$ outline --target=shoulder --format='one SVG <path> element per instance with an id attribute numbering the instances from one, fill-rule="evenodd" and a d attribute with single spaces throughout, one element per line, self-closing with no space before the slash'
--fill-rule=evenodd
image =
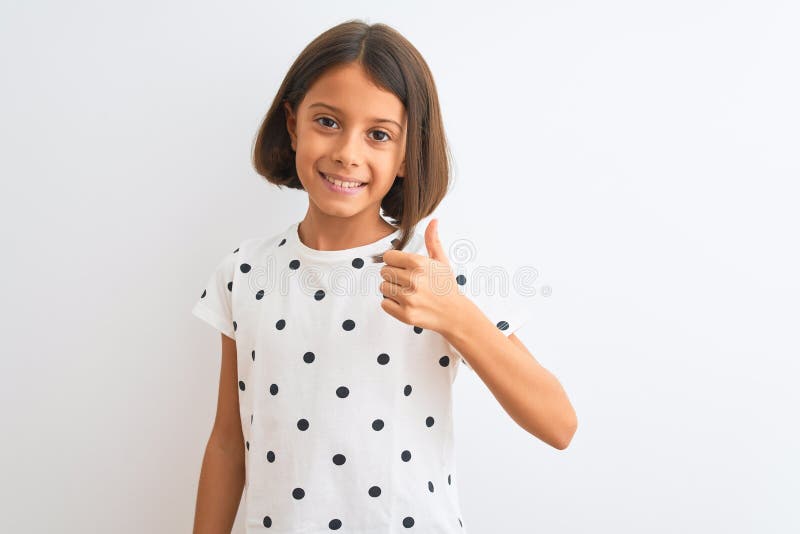
<path id="1" fill-rule="evenodd" d="M 248 237 L 240 240 L 221 258 L 216 269 L 217 275 L 227 277 L 230 281 L 240 275 L 248 273 L 253 266 L 263 264 L 278 247 L 285 242 L 286 231 L 264 236 Z"/>
<path id="2" fill-rule="evenodd" d="M 233 252 L 241 258 L 251 258 L 259 256 L 262 253 L 269 253 L 286 243 L 288 230 L 286 229 L 271 235 L 250 237 L 241 240 Z"/>

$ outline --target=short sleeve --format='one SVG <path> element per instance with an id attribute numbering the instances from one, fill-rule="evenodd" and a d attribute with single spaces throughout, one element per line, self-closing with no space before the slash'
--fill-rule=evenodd
<path id="1" fill-rule="evenodd" d="M 227 254 L 218 265 L 209 278 L 199 298 L 192 309 L 192 314 L 201 319 L 230 338 L 235 339 L 235 325 L 232 314 L 232 290 L 238 247 L 236 250 Z"/>
<path id="2" fill-rule="evenodd" d="M 529 322 L 530 316 L 523 305 L 516 299 L 506 295 L 499 294 L 496 289 L 488 290 L 484 288 L 477 287 L 468 280 L 469 273 L 456 275 L 459 292 L 468 297 L 501 332 L 507 337 Z M 450 349 L 468 369 L 473 370 L 462 355 L 453 345 L 449 344 Z"/>

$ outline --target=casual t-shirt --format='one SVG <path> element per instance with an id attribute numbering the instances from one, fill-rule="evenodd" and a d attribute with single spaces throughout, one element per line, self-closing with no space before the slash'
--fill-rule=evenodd
<path id="1" fill-rule="evenodd" d="M 371 259 L 391 248 L 401 229 L 371 244 L 343 250 L 320 251 L 302 244 L 295 223 L 274 236 L 247 239 L 221 260 L 191 312 L 236 341 L 240 415 L 246 448 L 245 531 L 314 534 L 337 530 L 358 534 L 416 531 L 428 533 L 465 533 L 457 488 L 457 469 L 454 453 L 451 388 L 460 362 L 466 362 L 441 334 L 401 322 L 382 309 L 380 264 Z M 477 303 L 507 336 L 527 319 L 520 307 L 503 309 L 498 300 L 479 297 Z M 404 251 L 427 255 L 423 234 L 416 232 Z M 457 277 L 460 292 L 469 287 L 463 273 Z"/>

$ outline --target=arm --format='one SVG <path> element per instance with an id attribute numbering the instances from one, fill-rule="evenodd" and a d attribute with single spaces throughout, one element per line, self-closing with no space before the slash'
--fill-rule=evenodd
<path id="1" fill-rule="evenodd" d="M 513 334 L 507 337 L 498 329 L 468 297 L 462 295 L 463 300 L 460 313 L 451 315 L 446 327 L 440 332 L 462 355 L 514 421 L 529 433 L 556 448 L 562 450 L 568 446 L 577 428 L 576 414 L 564 390 L 555 376 L 539 364 L 520 340 Z"/>
<path id="2" fill-rule="evenodd" d="M 236 344 L 233 340 L 222 333 L 222 357 L 216 417 L 206 448 L 201 471 L 196 504 L 193 534 L 218 534 L 231 532 L 241 499 L 245 481 L 245 449 L 239 412 Z"/>
<path id="3" fill-rule="evenodd" d="M 379 287 L 384 297 L 381 302 L 382 309 L 402 322 L 437 331 L 462 355 L 487 386 L 508 414 L 525 430 L 556 448 L 565 450 L 577 428 L 576 415 L 563 389 L 557 379 L 537 362 L 523 344 L 512 334 L 507 338 L 466 295 L 461 294 L 453 284 L 454 277 L 446 254 L 438 236 L 438 219 L 433 219 L 426 228 L 425 239 L 429 257 L 397 250 L 385 251 L 382 258 L 386 264 L 380 271 L 383 280 Z"/>

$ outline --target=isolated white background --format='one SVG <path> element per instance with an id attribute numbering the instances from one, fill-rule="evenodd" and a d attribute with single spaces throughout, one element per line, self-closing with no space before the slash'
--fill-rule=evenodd
<path id="1" fill-rule="evenodd" d="M 444 243 L 470 238 L 484 263 L 537 268 L 536 295 L 524 299 L 533 320 L 517 333 L 539 361 L 560 379 L 578 412 L 579 428 L 569 448 L 559 452 L 517 427 L 475 373 L 462 368 L 455 383 L 457 458 L 464 523 L 472 533 L 778 533 L 799 531 L 800 462 L 797 424 L 800 299 L 798 233 L 800 119 L 798 62 L 800 10 L 795 2 L 411 2 L 178 2 L 3 2 L 0 12 L 0 109 L 3 355 L 0 373 L 3 417 L 0 532 L 177 533 L 191 530 L 201 458 L 214 416 L 220 355 L 219 334 L 189 312 L 221 256 L 244 238 L 276 233 L 304 215 L 306 194 L 269 186 L 250 168 L 250 147 L 257 128 L 293 58 L 317 34 L 349 17 L 390 24 L 416 44 L 433 70 L 456 163 L 453 191 L 436 211 Z"/>

